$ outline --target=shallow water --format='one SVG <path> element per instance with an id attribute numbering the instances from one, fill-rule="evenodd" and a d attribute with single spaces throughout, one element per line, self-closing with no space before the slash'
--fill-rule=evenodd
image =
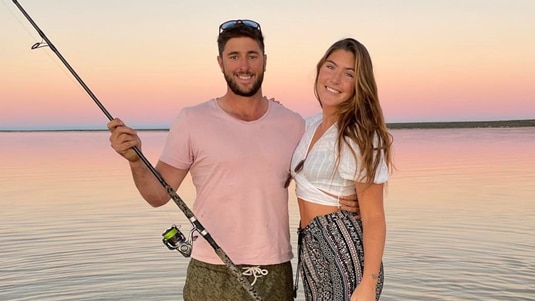
<path id="1" fill-rule="evenodd" d="M 189 224 L 174 203 L 154 209 L 142 200 L 133 186 L 127 164 L 110 149 L 107 132 L 3 132 L 0 138 L 0 300 L 182 300 L 182 290 L 187 262 L 178 252 L 170 251 L 161 243 L 161 233 L 175 222 L 189 230 Z M 535 300 L 535 244 L 532 232 L 535 226 L 535 128 L 486 128 L 482 129 L 444 129 L 394 130 L 396 172 L 389 183 L 386 199 L 388 234 L 384 259 L 386 279 L 381 300 Z M 151 162 L 156 162 L 167 132 L 140 132 L 144 142 L 144 153 Z M 195 196 L 191 182 L 187 180 L 177 193 L 190 205 Z M 295 199 L 292 194 L 290 206 L 293 245 L 298 217 Z"/>

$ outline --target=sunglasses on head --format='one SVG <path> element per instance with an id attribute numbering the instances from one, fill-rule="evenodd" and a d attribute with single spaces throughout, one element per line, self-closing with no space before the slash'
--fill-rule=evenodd
<path id="1" fill-rule="evenodd" d="M 219 26 L 219 33 L 234 27 L 240 24 L 257 30 L 261 32 L 261 28 L 259 23 L 255 21 L 246 19 L 238 19 L 236 20 L 230 20 L 223 23 Z"/>

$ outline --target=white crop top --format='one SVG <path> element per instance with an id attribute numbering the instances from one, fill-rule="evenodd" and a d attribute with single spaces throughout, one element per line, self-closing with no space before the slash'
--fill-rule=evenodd
<path id="1" fill-rule="evenodd" d="M 297 197 L 309 202 L 323 205 L 334 206 L 339 206 L 338 196 L 355 195 L 355 183 L 358 178 L 363 179 L 365 175 L 365 171 L 360 175 L 357 174 L 359 166 L 360 153 L 357 145 L 352 140 L 350 143 L 357 156 L 357 163 L 355 160 L 347 144 L 344 143 L 340 154 L 340 161 L 336 171 L 337 145 L 336 141 L 337 135 L 337 128 L 336 124 L 332 125 L 318 140 L 310 150 L 307 156 L 307 151 L 316 130 L 322 120 L 322 113 L 307 118 L 305 132 L 293 155 L 291 165 L 291 172 L 296 184 L 296 193 Z M 379 165 L 374 179 L 374 183 L 385 183 L 389 177 L 388 169 L 383 158 Z M 296 173 L 294 168 L 305 158 L 303 167 L 300 171 Z"/>

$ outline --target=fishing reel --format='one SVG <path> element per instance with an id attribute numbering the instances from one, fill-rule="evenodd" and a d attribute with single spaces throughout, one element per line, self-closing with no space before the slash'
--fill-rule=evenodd
<path id="1" fill-rule="evenodd" d="M 188 257 L 191 255 L 193 243 L 196 240 L 197 236 L 193 236 L 193 233 L 198 230 L 194 226 L 190 231 L 188 239 L 179 229 L 176 225 L 169 228 L 162 234 L 163 238 L 162 240 L 164 244 L 171 250 L 176 250 L 180 252 L 184 257 Z"/>

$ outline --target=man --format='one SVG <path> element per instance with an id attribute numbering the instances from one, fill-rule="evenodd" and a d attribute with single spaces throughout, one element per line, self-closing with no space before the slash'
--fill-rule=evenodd
<path id="1" fill-rule="evenodd" d="M 263 300 L 293 300 L 292 273 L 291 259 L 293 255 L 290 243 L 288 207 L 288 192 L 286 186 L 292 154 L 304 130 L 304 121 L 299 115 L 264 97 L 261 88 L 267 60 L 261 29 L 259 23 L 249 20 L 233 20 L 222 23 L 219 29 L 217 61 L 227 83 L 227 91 L 225 95 L 182 110 L 170 130 L 165 147 L 155 168 L 175 191 L 190 171 L 197 195 L 192 209 L 198 219 L 235 264 L 240 266 Z M 194 244 L 184 289 L 184 300 L 248 300 L 249 296 L 205 240 L 200 235 Z M 131 148 L 135 146 L 141 148 L 141 142 L 136 132 L 127 126 L 118 118 L 108 123 L 108 128 L 112 133 L 110 139 L 112 147 L 129 162 L 135 184 L 143 198 L 154 207 L 165 205 L 170 198 L 165 190 Z"/>

